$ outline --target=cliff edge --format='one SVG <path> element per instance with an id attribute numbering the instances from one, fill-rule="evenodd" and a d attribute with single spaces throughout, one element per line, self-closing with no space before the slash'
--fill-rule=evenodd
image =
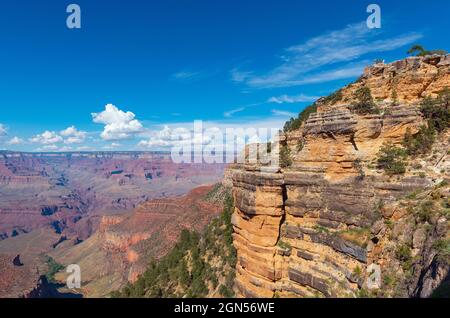
<path id="1" fill-rule="evenodd" d="M 412 57 L 388 64 L 378 63 L 367 68 L 358 80 L 325 98 L 321 98 L 296 119 L 289 121 L 280 137 L 280 168 L 268 169 L 260 164 L 235 165 L 232 171 L 235 211 L 232 218 L 234 244 L 237 250 L 236 282 L 235 286 L 237 295 L 243 297 L 351 297 L 359 296 L 394 297 L 430 297 L 438 287 L 448 283 L 449 261 L 449 240 L 448 223 L 449 201 L 449 115 L 450 55 L 430 55 L 422 57 Z"/>

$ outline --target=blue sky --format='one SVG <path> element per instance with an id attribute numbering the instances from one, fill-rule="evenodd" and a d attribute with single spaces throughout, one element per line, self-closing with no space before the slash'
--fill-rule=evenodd
<path id="1" fill-rule="evenodd" d="M 326 95 L 357 78 L 364 66 L 379 58 L 389 61 L 404 58 L 407 50 L 412 44 L 419 43 L 430 49 L 449 49 L 448 37 L 450 5 L 449 1 L 361 1 L 213 0 L 156 0 L 152 1 L 130 0 L 77 0 L 67 1 L 45 0 L 17 0 L 2 3 L 0 13 L 0 149 L 36 151 L 41 150 L 127 150 L 152 149 L 165 146 L 168 133 L 176 127 L 189 127 L 194 120 L 203 120 L 208 125 L 221 128 L 232 126 L 281 127 L 283 122 L 319 97 Z M 370 30 L 365 26 L 366 8 L 369 3 L 378 3 L 382 10 L 382 29 Z M 71 3 L 79 4 L 82 11 L 82 30 L 71 30 L 66 27 L 66 6 Z"/>

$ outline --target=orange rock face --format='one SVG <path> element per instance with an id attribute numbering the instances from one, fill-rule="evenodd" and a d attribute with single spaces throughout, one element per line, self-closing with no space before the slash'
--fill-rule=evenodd
<path id="1" fill-rule="evenodd" d="M 353 297 L 363 288 L 368 288 L 366 270 L 372 263 L 383 266 L 386 262 L 381 256 L 386 245 L 377 245 L 382 236 L 378 236 L 381 217 L 389 220 L 393 213 L 384 215 L 390 208 L 378 210 L 379 201 L 392 202 L 415 190 L 429 187 L 434 183 L 431 174 L 421 178 L 409 173 L 396 179 L 389 178 L 371 166 L 382 145 L 387 142 L 399 145 L 403 140 L 407 130 L 415 134 L 424 122 L 419 111 L 419 103 L 426 96 L 436 97 L 438 92 L 450 84 L 450 55 L 410 58 L 390 64 L 378 64 L 367 69 L 359 80 L 341 90 L 341 99 L 332 103 L 325 100 L 318 102 L 318 112 L 311 115 L 300 130 L 287 133 L 279 139 L 290 148 L 292 165 L 275 173 L 269 173 L 259 165 L 243 165 L 233 167 L 233 190 L 235 202 L 235 212 L 233 216 L 234 242 L 238 256 L 236 283 L 237 294 L 242 297 L 272 297 L 276 295 L 284 297 Z M 355 91 L 362 86 L 369 87 L 381 111 L 379 115 L 359 115 L 351 110 Z M 398 104 L 391 100 L 394 90 L 398 97 Z"/>

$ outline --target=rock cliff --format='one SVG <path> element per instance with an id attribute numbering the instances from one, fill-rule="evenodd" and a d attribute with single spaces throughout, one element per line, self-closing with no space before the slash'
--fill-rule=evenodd
<path id="1" fill-rule="evenodd" d="M 269 170 L 260 164 L 235 165 L 232 170 L 235 211 L 232 219 L 234 244 L 237 250 L 236 291 L 240 297 L 349 297 L 371 295 L 382 297 L 428 297 L 448 274 L 448 213 L 449 143 L 448 127 L 438 135 L 431 151 L 425 155 L 408 157 L 408 169 L 403 174 L 387 175 L 376 166 L 377 155 L 385 144 L 402 147 L 406 134 L 416 135 L 427 122 L 419 108 L 426 97 L 435 98 L 450 84 L 450 55 L 433 55 L 424 57 L 414 57 L 388 64 L 380 63 L 367 68 L 359 79 L 329 97 L 318 100 L 315 104 L 317 111 L 309 116 L 299 129 L 288 131 L 280 135 L 280 145 L 288 149 L 289 165 Z M 354 110 L 360 88 L 369 89 L 378 111 L 365 113 Z M 430 213 L 425 219 L 421 214 L 426 208 L 421 205 L 428 205 Z"/>

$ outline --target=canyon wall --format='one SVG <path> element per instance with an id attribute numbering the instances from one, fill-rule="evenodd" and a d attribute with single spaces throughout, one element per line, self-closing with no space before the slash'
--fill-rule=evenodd
<path id="1" fill-rule="evenodd" d="M 424 121 L 419 110 L 420 102 L 427 96 L 434 97 L 446 87 L 450 87 L 450 56 L 435 55 L 424 57 L 414 57 L 389 64 L 380 63 L 368 68 L 360 79 L 339 91 L 339 98 L 323 98 L 317 102 L 317 113 L 312 114 L 299 130 L 291 131 L 280 136 L 280 144 L 289 149 L 292 164 L 283 168 L 266 167 L 261 164 L 245 164 L 233 166 L 232 172 L 235 212 L 232 220 L 234 228 L 234 244 L 237 250 L 237 262 L 235 287 L 239 297 L 352 297 L 361 295 L 361 291 L 387 289 L 377 294 L 386 297 L 428 297 L 448 274 L 448 264 L 441 262 L 431 247 L 436 240 L 448 236 L 448 220 L 440 214 L 425 222 L 419 221 L 408 211 L 421 203 L 419 199 L 407 199 L 409 193 L 423 193 L 423 199 L 433 192 L 441 200 L 448 200 L 448 186 L 437 189 L 443 180 L 449 180 L 449 132 L 445 132 L 439 137 L 430 156 L 411 158 L 410 167 L 404 175 L 389 177 L 374 167 L 374 161 L 383 144 L 388 143 L 400 145 L 407 131 L 416 134 Z M 352 110 L 355 93 L 360 87 L 369 87 L 380 110 L 379 114 L 359 115 Z M 395 255 L 402 245 L 411 246 L 414 259 L 408 268 Z M 395 288 L 385 288 L 392 276 L 396 283 Z M 380 272 L 381 278 L 373 277 L 374 272 Z"/>

